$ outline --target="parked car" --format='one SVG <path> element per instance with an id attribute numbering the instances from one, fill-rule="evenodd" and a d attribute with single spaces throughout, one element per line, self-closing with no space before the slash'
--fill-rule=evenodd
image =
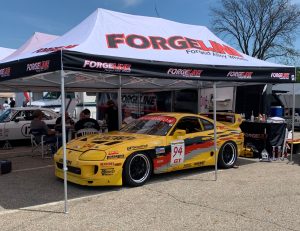
<path id="1" fill-rule="evenodd" d="M 0 140 L 15 140 L 30 139 L 30 125 L 31 123 L 33 112 L 38 109 L 35 107 L 18 107 L 14 108 L 10 108 L 2 112 L 0 116 Z M 59 116 L 57 113 L 50 109 L 44 108 L 39 108 L 43 113 L 43 119 L 50 128 L 54 128 L 56 120 Z"/>
<path id="2" fill-rule="evenodd" d="M 67 145 L 67 149 L 68 181 L 78 184 L 83 185 L 97 186 L 102 185 L 122 185 L 124 180 L 128 185 L 135 186 L 139 186 L 144 184 L 148 180 L 152 173 L 156 174 L 178 170 L 206 166 L 215 165 L 214 146 L 214 130 L 213 120 L 206 117 L 194 114 L 182 113 L 154 113 L 145 116 L 133 121 L 119 131 L 111 132 L 104 134 L 95 134 L 89 135 L 72 140 Z M 229 168 L 233 166 L 243 146 L 244 137 L 239 127 L 227 125 L 217 122 L 217 126 L 218 166 L 225 168 Z M 56 176 L 63 179 L 63 153 L 61 148 L 55 155 L 54 158 L 56 168 L 55 172 Z"/>

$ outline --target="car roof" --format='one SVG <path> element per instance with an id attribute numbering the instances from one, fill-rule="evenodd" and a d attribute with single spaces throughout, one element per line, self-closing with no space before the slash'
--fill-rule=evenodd
<path id="1" fill-rule="evenodd" d="M 31 107 L 12 107 L 14 108 L 9 108 L 13 110 L 18 110 L 18 111 L 22 110 L 26 111 L 24 110 L 39 110 L 37 109 L 41 110 L 45 110 L 50 111 L 54 113 L 56 113 L 54 110 L 47 108 Z"/>

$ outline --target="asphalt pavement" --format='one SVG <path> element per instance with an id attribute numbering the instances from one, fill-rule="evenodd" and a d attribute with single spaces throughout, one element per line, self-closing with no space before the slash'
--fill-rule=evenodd
<path id="1" fill-rule="evenodd" d="M 55 178 L 52 159 L 43 159 L 39 156 L 31 156 L 30 148 L 17 147 L 12 150 L 0 151 L 0 158 L 12 159 L 13 165 L 13 172 L 0 176 L 0 231 L 12 230 L 117 230 L 252 230 L 300 230 L 300 165 L 299 154 L 293 155 L 293 162 L 287 161 L 260 162 L 256 159 L 239 158 L 239 168 L 218 171 L 217 180 L 215 180 L 214 168 L 201 168 L 165 174 L 155 176 L 144 186 L 135 188 L 123 187 L 83 187 L 68 183 L 68 192 L 69 200 L 68 205 L 69 213 L 64 215 L 64 205 L 63 182 Z"/>

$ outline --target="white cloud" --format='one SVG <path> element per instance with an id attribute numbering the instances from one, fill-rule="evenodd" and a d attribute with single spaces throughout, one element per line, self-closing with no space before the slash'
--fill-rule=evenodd
<path id="1" fill-rule="evenodd" d="M 125 4 L 125 6 L 134 6 L 139 4 L 144 0 L 123 0 L 123 1 Z"/>

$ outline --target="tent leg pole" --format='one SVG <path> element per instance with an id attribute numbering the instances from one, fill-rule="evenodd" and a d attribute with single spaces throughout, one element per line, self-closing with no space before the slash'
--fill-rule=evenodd
<path id="1" fill-rule="evenodd" d="M 293 91 L 292 106 L 292 140 L 294 140 L 294 128 L 295 112 L 295 83 L 293 83 Z M 290 162 L 294 161 L 293 160 L 293 141 L 291 144 L 291 151 Z"/>
<path id="2" fill-rule="evenodd" d="M 198 114 L 201 113 L 201 90 L 198 86 L 197 93 L 198 91 L 198 99 L 197 112 Z"/>
<path id="3" fill-rule="evenodd" d="M 122 100 L 121 102 L 122 94 L 122 86 L 121 88 L 122 84 L 121 75 L 119 75 L 119 82 L 118 97 L 118 119 L 119 131 L 122 127 Z"/>
<path id="4" fill-rule="evenodd" d="M 62 129 L 62 139 L 63 157 L 63 164 L 64 182 L 64 195 L 65 199 L 64 204 L 64 213 L 67 214 L 68 212 L 68 206 L 67 187 L 67 169 L 68 171 L 66 160 L 66 129 Z M 62 49 L 61 52 L 61 72 L 60 70 L 61 78 L 61 88 L 62 104 L 61 108 L 62 128 L 64 128 L 66 127 L 65 118 L 65 108 L 66 110 L 65 103 L 65 92 L 64 79 L 64 75 L 62 59 Z"/>
<path id="5" fill-rule="evenodd" d="M 217 133 L 216 122 L 217 124 L 216 117 L 216 84 L 214 81 L 213 86 L 213 110 L 214 126 L 214 148 L 215 164 L 215 182 L 217 179 L 217 174 L 218 170 L 217 161 L 218 160 L 217 155 L 218 155 L 217 152 Z"/>

